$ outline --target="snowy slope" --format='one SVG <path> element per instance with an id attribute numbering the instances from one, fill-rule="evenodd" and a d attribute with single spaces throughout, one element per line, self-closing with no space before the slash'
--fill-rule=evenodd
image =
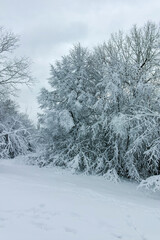
<path id="1" fill-rule="evenodd" d="M 136 185 L 132 183 L 120 183 L 116 185 L 107 181 L 101 177 L 78 175 L 73 175 L 69 172 L 65 170 L 60 170 L 56 168 L 52 169 L 46 168 L 41 169 L 33 166 L 27 166 L 11 161 L 0 161 L 0 240 L 114 240 L 118 239 L 127 240 L 160 240 L 160 194 L 156 194 L 146 193 L 136 189 Z"/>

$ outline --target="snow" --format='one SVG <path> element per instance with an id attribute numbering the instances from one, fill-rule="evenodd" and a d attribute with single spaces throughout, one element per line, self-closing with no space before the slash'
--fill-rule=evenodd
<path id="1" fill-rule="evenodd" d="M 69 132 L 75 125 L 72 117 L 69 111 L 65 110 L 64 110 L 60 112 L 59 115 L 59 120 L 61 127 L 62 127 L 67 131 L 65 132 Z"/>
<path id="2" fill-rule="evenodd" d="M 151 189 L 153 192 L 160 191 L 160 175 L 154 175 L 156 176 L 152 176 L 146 179 L 147 180 L 142 180 L 139 186 L 138 187 L 138 188 L 142 188 Z"/>
<path id="3" fill-rule="evenodd" d="M 23 164 L 18 160 L 0 160 L 0 240 L 83 240 L 114 240 L 118 239 L 127 240 L 159 240 L 160 232 L 160 193 L 153 193 L 142 190 L 137 190 L 137 185 L 133 183 L 122 181 L 117 184 L 107 181 L 104 177 L 71 174 L 69 171 L 56 168 L 39 168 L 35 166 L 27 166 Z"/>

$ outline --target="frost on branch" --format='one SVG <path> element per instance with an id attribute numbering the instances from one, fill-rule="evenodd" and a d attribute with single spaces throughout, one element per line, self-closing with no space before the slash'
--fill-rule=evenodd
<path id="1" fill-rule="evenodd" d="M 68 112 L 70 111 L 64 110 L 60 112 L 59 115 L 59 123 L 61 127 L 65 129 L 66 132 L 69 132 L 74 126 L 74 122 L 72 117 L 70 113 Z"/>
<path id="2" fill-rule="evenodd" d="M 73 173 L 77 172 L 75 171 L 80 171 L 80 167 L 79 162 L 80 164 L 80 158 L 79 154 L 75 156 L 72 161 L 68 163 L 68 167 L 70 167 L 71 168 Z"/>
<path id="3" fill-rule="evenodd" d="M 114 116 L 110 124 L 111 124 L 111 126 L 113 130 L 117 135 L 122 136 L 122 137 L 127 135 L 126 130 L 127 132 L 127 126 L 128 122 L 126 121 L 128 121 L 127 116 L 123 115 L 125 114 L 120 113 L 118 116 Z"/>

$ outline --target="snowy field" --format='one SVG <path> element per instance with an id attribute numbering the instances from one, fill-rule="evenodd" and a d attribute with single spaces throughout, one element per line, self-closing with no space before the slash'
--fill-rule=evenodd
<path id="1" fill-rule="evenodd" d="M 56 168 L 40 168 L 33 166 L 26 166 L 15 161 L 0 161 L 0 240 L 114 240 L 118 239 L 127 240 L 160 240 L 160 194 L 155 194 L 148 192 L 142 192 L 142 190 L 137 190 L 135 184 L 123 182 L 116 185 L 109 182 L 102 177 L 79 175 L 73 175 L 66 170 L 60 170 Z"/>

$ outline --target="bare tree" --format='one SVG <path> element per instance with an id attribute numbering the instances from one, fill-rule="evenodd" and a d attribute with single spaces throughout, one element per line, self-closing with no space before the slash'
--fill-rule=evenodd
<path id="1" fill-rule="evenodd" d="M 17 89 L 19 85 L 24 84 L 25 84 L 29 85 L 32 81 L 33 80 L 30 72 L 30 61 L 29 59 L 24 57 L 18 58 L 13 57 L 13 52 L 18 46 L 19 39 L 16 35 L 11 32 L 6 31 L 3 27 L 0 27 L 0 97 L 2 97 L 5 95 L 11 94 L 15 94 L 15 90 Z"/>

